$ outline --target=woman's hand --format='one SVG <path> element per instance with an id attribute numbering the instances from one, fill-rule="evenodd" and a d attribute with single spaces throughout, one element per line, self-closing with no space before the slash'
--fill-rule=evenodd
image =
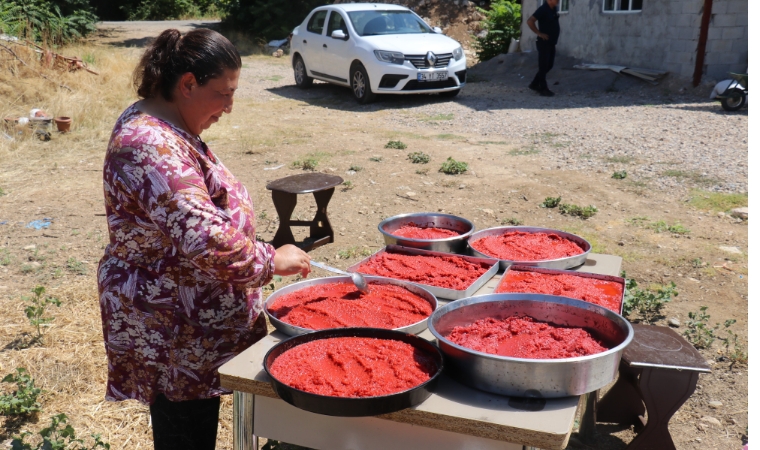
<path id="1" fill-rule="evenodd" d="M 294 245 L 288 244 L 276 249 L 274 258 L 275 270 L 275 274 L 287 276 L 299 273 L 305 278 L 310 272 L 310 258 L 308 254 Z"/>

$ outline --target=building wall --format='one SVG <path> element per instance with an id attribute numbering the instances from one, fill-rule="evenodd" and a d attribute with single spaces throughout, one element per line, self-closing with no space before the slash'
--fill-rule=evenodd
<path id="1" fill-rule="evenodd" d="M 746 72 L 748 63 L 748 0 L 714 0 L 705 57 L 705 77 L 718 80 L 726 78 L 728 72 Z"/>
<path id="2" fill-rule="evenodd" d="M 644 0 L 642 11 L 633 13 L 602 13 L 602 0 L 569 0 L 568 13 L 562 13 L 560 19 L 561 33 L 557 48 L 558 52 L 592 63 L 624 65 L 636 67 L 665 70 L 678 76 L 689 77 L 693 76 L 704 0 Z M 748 51 L 747 24 L 748 0 L 714 0 L 713 13 L 706 52 L 706 76 L 716 79 L 725 78 L 726 69 L 742 71 L 746 69 Z M 521 50 L 535 50 L 536 35 L 527 27 L 526 21 L 544 0 L 523 0 L 523 18 Z"/>

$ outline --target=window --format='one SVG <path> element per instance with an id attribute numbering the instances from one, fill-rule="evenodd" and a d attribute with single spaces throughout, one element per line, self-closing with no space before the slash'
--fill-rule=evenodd
<path id="1" fill-rule="evenodd" d="M 569 9 L 569 0 L 559 0 L 557 7 L 557 13 L 567 13 Z"/>
<path id="2" fill-rule="evenodd" d="M 639 12 L 642 10 L 643 0 L 604 0 L 603 5 L 603 12 Z"/>
<path id="3" fill-rule="evenodd" d="M 334 31 L 338 30 L 342 30 L 346 36 L 348 36 L 348 32 L 346 24 L 342 16 L 337 12 L 332 12 L 329 19 L 328 24 L 327 36 L 331 36 Z"/>
<path id="4" fill-rule="evenodd" d="M 324 25 L 327 14 L 327 10 L 322 10 L 314 13 L 309 22 L 307 26 L 307 31 L 318 34 L 322 34 L 324 29 Z"/>
<path id="5" fill-rule="evenodd" d="M 409 11 L 399 11 L 395 10 L 387 11 L 382 11 L 373 10 L 369 11 L 354 11 L 347 13 L 353 25 L 355 31 L 361 36 L 381 35 L 434 33 L 434 31 L 423 22 L 420 18 Z"/>

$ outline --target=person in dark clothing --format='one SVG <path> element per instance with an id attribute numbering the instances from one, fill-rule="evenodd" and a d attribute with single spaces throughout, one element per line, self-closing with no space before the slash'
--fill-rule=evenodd
<path id="1" fill-rule="evenodd" d="M 557 7 L 559 0 L 545 0 L 544 4 L 539 7 L 527 21 L 529 27 L 538 37 L 536 44 L 538 52 L 539 68 L 537 73 L 529 87 L 543 96 L 552 96 L 555 94 L 548 89 L 546 78 L 547 73 L 552 69 L 554 63 L 556 46 L 560 33 L 559 16 L 557 12 Z M 538 28 L 535 26 L 538 21 Z"/>

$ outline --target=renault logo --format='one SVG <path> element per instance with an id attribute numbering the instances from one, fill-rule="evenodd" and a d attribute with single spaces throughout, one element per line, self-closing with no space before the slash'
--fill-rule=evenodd
<path id="1" fill-rule="evenodd" d="M 429 67 L 434 67 L 437 61 L 437 57 L 432 51 L 428 51 L 426 55 L 425 59 Z"/>

